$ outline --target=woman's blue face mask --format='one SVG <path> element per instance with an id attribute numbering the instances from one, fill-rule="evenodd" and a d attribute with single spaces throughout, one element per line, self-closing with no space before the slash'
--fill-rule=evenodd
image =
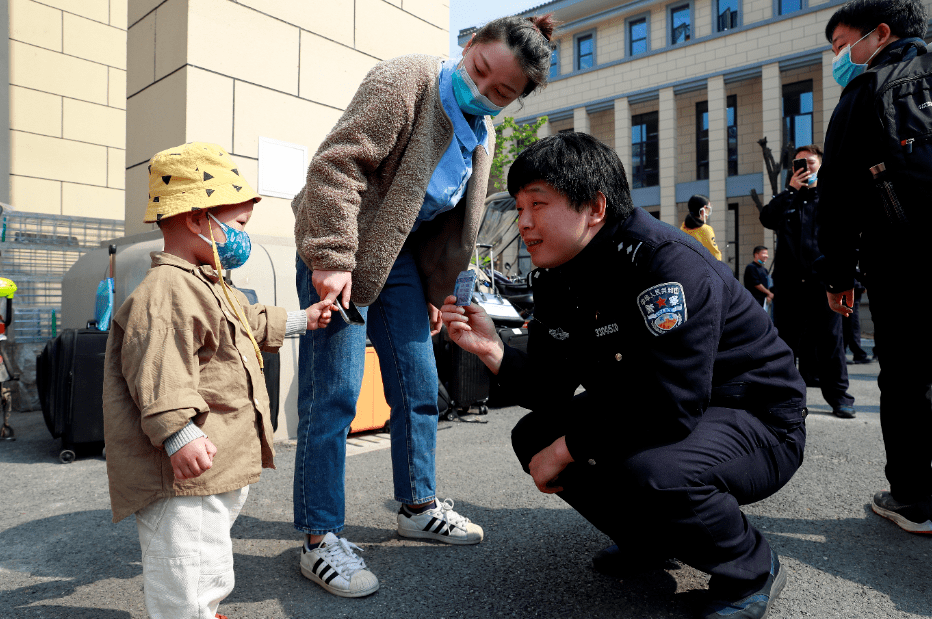
<path id="1" fill-rule="evenodd" d="M 208 217 L 218 224 L 226 236 L 226 241 L 222 243 L 216 243 L 221 268 L 228 270 L 240 267 L 248 260 L 251 252 L 251 241 L 249 235 L 244 231 L 239 230 L 217 220 L 212 214 L 208 213 Z M 206 242 L 212 244 L 211 240 L 200 234 L 198 236 Z"/>
<path id="2" fill-rule="evenodd" d="M 852 62 L 850 54 L 852 48 L 869 36 L 877 29 L 875 28 L 853 44 L 846 47 L 833 59 L 832 67 L 833 71 L 833 76 L 837 83 L 844 88 L 853 79 L 866 71 L 870 61 L 880 48 L 873 53 L 864 64 L 859 64 Z"/>
<path id="3" fill-rule="evenodd" d="M 499 106 L 480 93 L 477 86 L 466 70 L 464 60 L 454 72 L 452 78 L 453 92 L 459 106 L 463 112 L 474 115 L 487 115 L 494 117 L 503 110 L 505 106 Z"/>

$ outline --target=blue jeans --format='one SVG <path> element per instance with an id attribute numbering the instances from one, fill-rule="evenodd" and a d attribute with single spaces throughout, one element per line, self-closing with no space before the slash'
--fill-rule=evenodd
<path id="1" fill-rule="evenodd" d="M 438 380 L 430 333 L 425 294 L 413 257 L 409 252 L 402 252 L 397 259 L 380 294 L 371 306 L 358 308 L 366 320 L 366 326 L 347 325 L 336 313 L 327 328 L 307 332 L 301 338 L 299 352 L 298 430 L 293 499 L 295 528 L 305 533 L 318 535 L 343 531 L 345 519 L 345 472 L 346 440 L 361 388 L 367 334 L 378 354 L 386 399 L 391 408 L 390 429 L 395 500 L 408 504 L 419 504 L 433 500 L 435 493 L 435 451 L 438 416 L 437 401 Z M 301 306 L 306 307 L 321 300 L 311 282 L 311 272 L 298 257 L 296 283 Z"/>

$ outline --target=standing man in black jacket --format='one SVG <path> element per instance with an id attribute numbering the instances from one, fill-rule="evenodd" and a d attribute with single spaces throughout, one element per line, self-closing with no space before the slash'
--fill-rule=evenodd
<path id="1" fill-rule="evenodd" d="M 488 315 L 479 306 L 457 307 L 452 296 L 443 307 L 443 318 L 455 342 L 479 356 L 501 384 L 533 411 L 521 420 L 511 435 L 517 456 L 541 493 L 556 493 L 618 544 L 608 556 L 621 571 L 656 566 L 672 556 L 711 574 L 709 603 L 701 617 L 763 618 L 787 578 L 767 540 L 745 517 L 739 506 L 769 497 L 789 481 L 802 461 L 805 438 L 805 388 L 788 347 L 778 337 L 770 319 L 731 272 L 695 240 L 632 205 L 623 167 L 615 152 L 585 133 L 566 133 L 542 139 L 520 154 L 509 172 L 508 187 L 517 200 L 519 230 L 537 269 L 531 275 L 536 307 L 525 354 L 502 344 Z"/>
<path id="2" fill-rule="evenodd" d="M 798 360 L 800 372 L 810 386 L 818 385 L 824 398 L 838 418 L 855 418 L 854 399 L 848 392 L 849 385 L 841 316 L 817 303 L 824 295 L 824 288 L 813 268 L 814 261 L 821 256 L 818 243 L 818 228 L 816 215 L 819 205 L 819 192 L 817 176 L 822 164 L 822 150 L 815 144 L 796 148 L 795 158 L 805 160 L 806 166 L 795 170 L 787 189 L 772 199 L 759 213 L 762 225 L 777 232 L 778 240 L 773 272 L 774 288 L 774 323 L 782 339 L 787 342 Z"/>
<path id="3" fill-rule="evenodd" d="M 930 66 L 916 67 L 930 53 L 922 38 L 928 27 L 928 13 L 919 0 L 856 0 L 841 7 L 831 18 L 824 31 L 836 55 L 832 71 L 844 90 L 829 123 L 825 144 L 826 165 L 821 169 L 820 246 L 825 256 L 816 266 L 827 286 L 829 305 L 844 316 L 851 312 L 855 273 L 859 255 L 863 284 L 870 290 L 871 312 L 875 329 L 875 342 L 881 347 L 880 416 L 887 460 L 885 471 L 891 489 L 874 494 L 872 510 L 910 532 L 932 534 L 932 400 L 931 330 L 914 319 L 928 306 L 928 284 L 919 273 L 926 259 L 927 238 L 932 219 L 929 203 L 932 184 L 932 155 L 929 142 L 932 79 L 917 77 Z M 907 221 L 901 224 L 887 215 L 869 169 L 884 161 Z M 893 113 L 889 108 L 878 109 L 875 96 L 883 86 L 897 83 L 920 85 L 898 103 L 910 106 L 914 114 L 909 118 L 879 117 Z M 884 127 L 895 127 L 899 133 L 893 143 Z"/>

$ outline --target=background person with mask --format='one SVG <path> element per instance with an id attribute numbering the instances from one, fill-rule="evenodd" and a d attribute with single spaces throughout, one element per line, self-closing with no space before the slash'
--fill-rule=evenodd
<path id="1" fill-rule="evenodd" d="M 770 274 L 764 266 L 769 257 L 769 251 L 767 247 L 763 246 L 756 246 L 753 251 L 753 261 L 747 265 L 744 275 L 744 284 L 754 298 L 764 307 L 767 301 L 772 301 L 774 295 L 770 289 Z"/>
<path id="2" fill-rule="evenodd" d="M 820 255 L 816 214 L 819 204 L 819 191 L 816 177 L 822 164 L 822 150 L 815 144 L 796 148 L 795 159 L 805 159 L 805 167 L 797 169 L 789 181 L 789 187 L 771 200 L 760 212 L 760 222 L 767 228 L 777 232 L 778 239 L 773 271 L 774 289 L 774 323 L 782 339 L 787 342 L 797 358 L 800 372 L 809 386 L 817 386 L 837 417 L 855 418 L 854 399 L 847 391 L 849 386 L 841 319 L 839 315 L 815 302 L 825 296 L 824 288 L 813 269 L 813 264 Z"/>
<path id="3" fill-rule="evenodd" d="M 929 135 L 932 79 L 928 76 L 930 52 L 924 41 L 929 21 L 928 11 L 919 0 L 857 0 L 840 7 L 826 25 L 825 34 L 834 51 L 833 74 L 844 90 L 829 123 L 825 139 L 826 163 L 821 175 L 822 195 L 819 244 L 825 256 L 816 266 L 826 285 L 830 307 L 844 315 L 850 315 L 857 264 L 860 260 L 861 282 L 869 289 L 876 344 L 880 346 L 880 417 L 887 460 L 885 470 L 890 489 L 877 492 L 872 499 L 872 510 L 909 532 L 932 534 L 932 402 L 929 395 L 932 384 L 932 365 L 927 354 L 932 344 L 932 330 L 911 320 L 919 308 L 925 308 L 929 293 L 919 265 L 925 262 L 932 215 L 928 205 L 932 188 L 932 155 L 928 139 L 911 141 L 914 136 Z M 881 112 L 899 121 L 889 126 L 905 130 L 893 144 L 880 116 L 875 96 L 882 89 L 896 83 L 912 85 L 912 91 L 897 101 L 907 104 L 901 117 L 885 105 Z M 883 161 L 907 222 L 903 224 L 889 219 L 869 168 Z"/>
<path id="4" fill-rule="evenodd" d="M 717 260 L 722 260 L 722 254 L 715 241 L 714 229 L 707 222 L 712 210 L 712 206 L 708 197 L 698 194 L 692 196 L 688 203 L 688 213 L 680 229 L 693 237 L 706 247 Z"/>

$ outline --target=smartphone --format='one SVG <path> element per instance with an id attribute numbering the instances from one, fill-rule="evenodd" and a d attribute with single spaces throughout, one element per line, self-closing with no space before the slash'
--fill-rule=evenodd
<path id="1" fill-rule="evenodd" d="M 358 309 L 352 301 L 349 302 L 349 309 L 344 309 L 340 295 L 338 296 L 335 303 L 342 318 L 347 324 L 356 325 L 364 325 L 365 321 Z"/>
<path id="2" fill-rule="evenodd" d="M 807 161 L 805 158 L 793 159 L 793 168 L 794 174 L 801 169 L 807 169 Z"/>

